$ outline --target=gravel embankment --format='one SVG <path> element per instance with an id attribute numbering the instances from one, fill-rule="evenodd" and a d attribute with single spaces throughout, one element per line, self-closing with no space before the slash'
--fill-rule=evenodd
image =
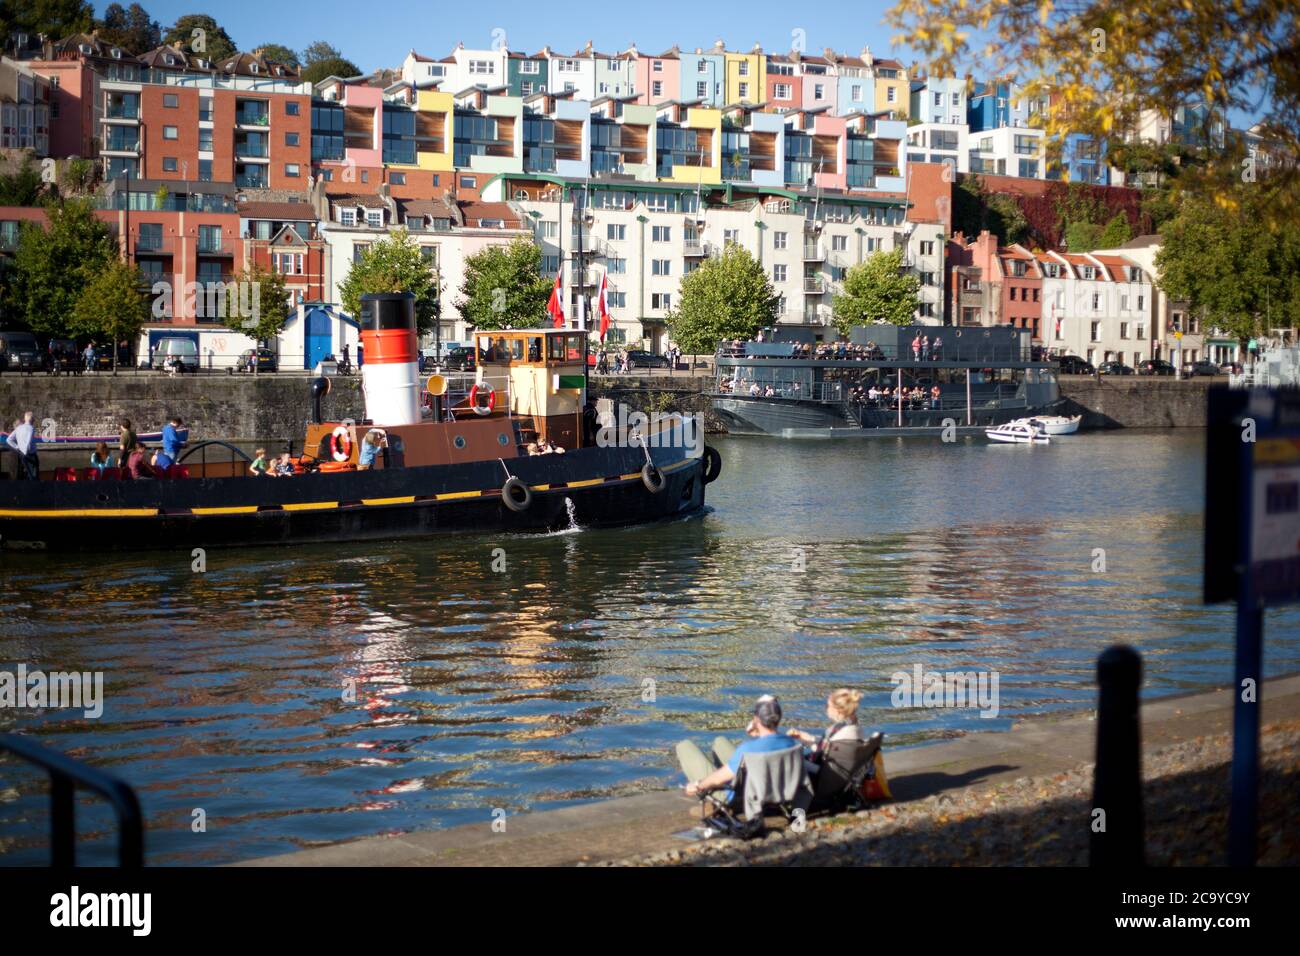
<path id="1" fill-rule="evenodd" d="M 810 821 L 804 833 L 777 830 L 749 842 L 716 839 L 683 845 L 680 850 L 621 861 L 613 865 L 799 865 L 808 866 L 971 865 L 1087 866 L 1093 766 L 1090 762 L 1051 776 L 1018 779 L 1001 785 L 951 790 L 908 803 L 882 805 L 856 814 Z M 1226 865 L 1231 735 L 1201 737 L 1148 754 L 1143 762 L 1146 862 L 1150 865 L 1207 866 Z M 1262 732 L 1259 822 L 1259 861 L 1261 865 L 1300 865 L 1300 719 L 1267 725 Z"/>

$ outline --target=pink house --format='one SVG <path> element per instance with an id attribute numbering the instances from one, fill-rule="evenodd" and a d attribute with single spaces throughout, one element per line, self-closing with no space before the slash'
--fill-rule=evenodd
<path id="1" fill-rule="evenodd" d="M 680 67 L 677 46 L 672 48 L 657 56 L 651 56 L 639 53 L 633 45 L 627 52 L 635 58 L 634 73 L 637 104 L 655 106 L 667 101 L 680 99 Z"/>

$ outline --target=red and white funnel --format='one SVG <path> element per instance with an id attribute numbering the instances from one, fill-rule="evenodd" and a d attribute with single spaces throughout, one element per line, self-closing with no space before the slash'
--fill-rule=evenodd
<path id="1" fill-rule="evenodd" d="M 367 417 L 377 425 L 397 425 L 418 424 L 421 420 L 415 301 L 412 293 L 363 294 L 359 316 L 364 359 L 362 375 Z"/>

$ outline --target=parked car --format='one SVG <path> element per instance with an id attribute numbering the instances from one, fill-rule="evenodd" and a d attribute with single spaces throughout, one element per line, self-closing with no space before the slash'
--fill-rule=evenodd
<path id="1" fill-rule="evenodd" d="M 1095 373 L 1096 369 L 1091 363 L 1076 355 L 1066 355 L 1060 357 L 1058 361 L 1060 374 L 1077 374 L 1090 375 Z"/>
<path id="2" fill-rule="evenodd" d="M 1176 371 L 1174 366 L 1170 363 L 1161 359 L 1149 359 L 1139 363 L 1136 370 L 1136 374 L 1141 375 L 1166 376 L 1174 376 Z"/>
<path id="3" fill-rule="evenodd" d="M 1133 368 L 1116 361 L 1109 361 L 1101 364 L 1097 369 L 1098 373 L 1104 375 L 1130 375 L 1134 374 Z"/>
<path id="4" fill-rule="evenodd" d="M 1183 374 L 1188 377 L 1203 376 L 1217 376 L 1224 373 L 1218 364 L 1208 360 L 1202 359 L 1194 362 L 1185 363 L 1183 369 Z"/>
<path id="5" fill-rule="evenodd" d="M 83 370 L 84 362 L 75 340 L 63 338 L 52 339 L 47 343 L 46 356 L 46 371 L 51 374 L 68 373 L 79 373 Z"/>
<path id="6" fill-rule="evenodd" d="M 278 357 L 268 348 L 260 346 L 257 350 L 257 372 L 278 372 Z M 253 361 L 254 350 L 248 349 L 241 354 L 237 368 L 241 372 L 252 372 L 254 368 Z"/>
<path id="7" fill-rule="evenodd" d="M 155 342 L 152 353 L 151 368 L 158 370 L 166 369 L 167 359 L 174 357 L 180 362 L 180 371 L 197 372 L 200 366 L 198 347 L 194 340 L 186 337 L 174 336 L 162 336 Z"/>
<path id="8" fill-rule="evenodd" d="M 642 350 L 629 350 L 627 354 L 629 371 L 638 368 L 668 368 L 668 361 L 663 355 L 656 355 L 650 352 Z"/>
<path id="9" fill-rule="evenodd" d="M 450 370 L 467 371 L 474 371 L 476 367 L 476 353 L 474 347 L 458 346 L 448 352 L 445 363 L 446 368 Z"/>
<path id="10" fill-rule="evenodd" d="M 34 336 L 31 332 L 11 331 L 2 331 L 0 335 L 0 351 L 6 355 L 6 366 L 4 371 L 21 371 L 30 374 L 45 367 L 45 358 L 38 346 Z"/>

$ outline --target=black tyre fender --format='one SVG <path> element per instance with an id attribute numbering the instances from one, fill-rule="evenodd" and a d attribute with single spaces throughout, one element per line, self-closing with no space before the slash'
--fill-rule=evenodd
<path id="1" fill-rule="evenodd" d="M 502 487 L 501 494 L 503 502 L 510 510 L 517 512 L 526 511 L 531 505 L 533 497 L 532 491 L 518 476 L 511 476 Z"/>
<path id="2" fill-rule="evenodd" d="M 660 470 L 652 463 L 648 461 L 641 470 L 641 478 L 647 490 L 654 494 L 661 493 L 666 487 L 667 483 L 666 478 Z"/>
<path id="3" fill-rule="evenodd" d="M 719 477 L 722 466 L 722 460 L 719 452 L 711 446 L 706 445 L 704 451 L 704 463 L 703 480 L 705 484 L 713 483 Z"/>

